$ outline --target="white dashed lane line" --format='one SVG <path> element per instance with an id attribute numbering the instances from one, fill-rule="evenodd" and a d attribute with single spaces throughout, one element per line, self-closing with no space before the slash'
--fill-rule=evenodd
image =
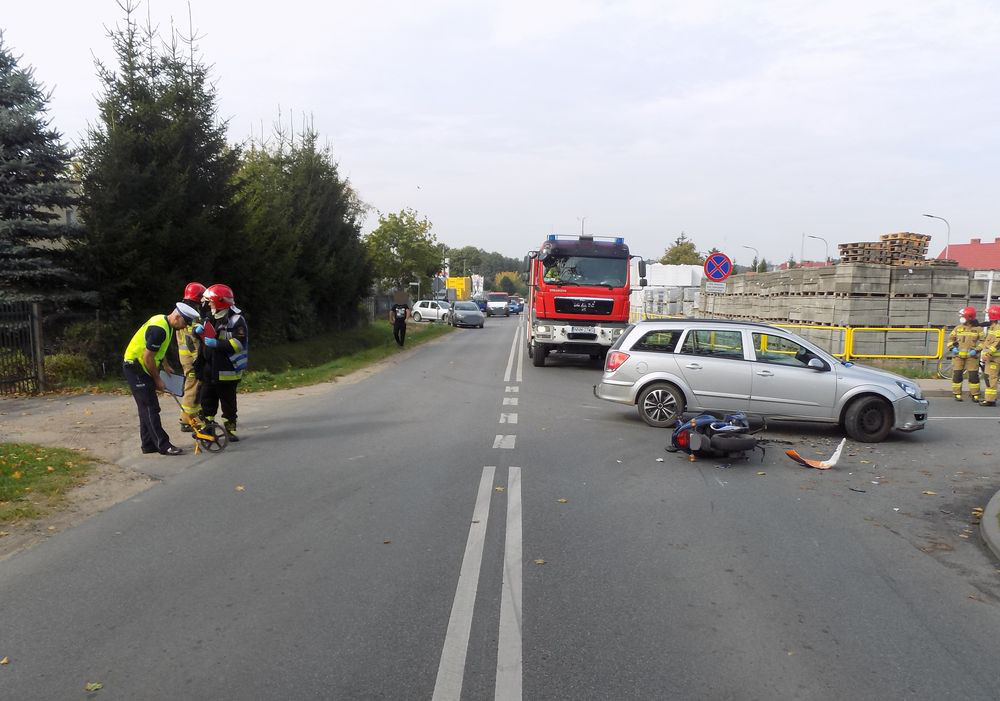
<path id="1" fill-rule="evenodd" d="M 518 424 L 518 413 L 500 413 L 499 424 Z"/>
<path id="2" fill-rule="evenodd" d="M 513 406 L 517 406 L 519 402 L 517 397 L 504 397 L 502 401 L 503 405 Z"/>
<path id="3" fill-rule="evenodd" d="M 493 449 L 514 449 L 516 442 L 516 435 L 496 435 L 493 445 Z"/>

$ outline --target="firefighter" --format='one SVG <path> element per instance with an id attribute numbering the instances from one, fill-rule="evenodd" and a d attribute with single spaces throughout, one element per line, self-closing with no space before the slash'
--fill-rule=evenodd
<path id="1" fill-rule="evenodd" d="M 165 391 L 165 385 L 159 374 L 161 364 L 169 373 L 171 369 L 165 358 L 173 333 L 198 319 L 198 310 L 183 302 L 179 302 L 169 314 L 159 314 L 152 317 L 136 331 L 125 350 L 123 361 L 123 371 L 137 406 L 139 419 L 141 447 L 143 453 L 158 453 L 171 456 L 183 454 L 183 450 L 173 445 L 163 428 L 160 419 L 160 407 L 156 393 Z"/>
<path id="2" fill-rule="evenodd" d="M 176 332 L 180 364 L 185 377 L 184 392 L 181 402 L 181 408 L 183 413 L 191 417 L 197 416 L 200 412 L 200 405 L 198 401 L 198 393 L 201 385 L 194 367 L 198 356 L 200 339 L 197 334 L 200 329 L 198 325 L 186 327 Z M 204 285 L 198 282 L 190 282 L 184 289 L 183 301 L 195 308 L 200 308 L 202 304 L 202 298 L 206 289 Z M 192 428 L 185 420 L 183 414 L 180 420 L 180 430 L 184 432 L 191 432 Z"/>
<path id="3" fill-rule="evenodd" d="M 976 309 L 970 306 L 961 309 L 959 323 L 949 334 L 948 343 L 952 357 L 952 389 L 956 401 L 962 401 L 962 390 L 963 376 L 967 377 L 971 396 L 973 401 L 979 402 L 979 364 L 978 349 L 984 337 L 983 330 L 979 325 L 976 319 Z"/>
<path id="4" fill-rule="evenodd" d="M 207 332 L 202 340 L 204 358 L 198 358 L 201 380 L 200 401 L 203 419 L 213 421 L 221 403 L 224 426 L 233 442 L 239 441 L 237 434 L 237 387 L 247 366 L 248 348 L 248 326 L 239 308 L 235 306 L 233 290 L 225 284 L 214 284 L 207 288 L 203 297 L 210 307 L 211 322 L 215 330 L 215 336 L 210 338 Z"/>
<path id="5" fill-rule="evenodd" d="M 996 406 L 998 391 L 998 376 L 1000 376 L 1000 306 L 994 305 L 989 307 L 987 314 L 989 325 L 985 337 L 980 346 L 980 355 L 984 364 L 986 385 L 985 396 L 982 406 Z"/>

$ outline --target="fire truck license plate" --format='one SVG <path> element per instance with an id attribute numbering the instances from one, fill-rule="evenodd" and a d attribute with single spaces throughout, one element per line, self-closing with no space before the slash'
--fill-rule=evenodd
<path id="1" fill-rule="evenodd" d="M 571 326 L 571 333 L 578 334 L 592 334 L 596 333 L 595 327 L 575 326 Z"/>

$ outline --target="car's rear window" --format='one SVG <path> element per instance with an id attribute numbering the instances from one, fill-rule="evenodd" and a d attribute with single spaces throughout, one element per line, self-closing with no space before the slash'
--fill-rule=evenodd
<path id="1" fill-rule="evenodd" d="M 640 351 L 672 353 L 682 333 L 681 329 L 663 329 L 646 332 L 632 347 L 632 350 Z"/>

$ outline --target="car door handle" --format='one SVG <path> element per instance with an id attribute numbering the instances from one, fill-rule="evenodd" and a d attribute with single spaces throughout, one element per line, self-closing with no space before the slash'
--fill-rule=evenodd
<path id="1" fill-rule="evenodd" d="M 768 370 L 760 370 L 762 371 L 757 371 L 757 375 L 764 377 L 769 377 L 773 376 L 774 373 Z"/>
<path id="2" fill-rule="evenodd" d="M 690 363 L 685 366 L 688 369 L 697 370 L 702 369 L 702 365 L 701 365 L 697 363 Z"/>

